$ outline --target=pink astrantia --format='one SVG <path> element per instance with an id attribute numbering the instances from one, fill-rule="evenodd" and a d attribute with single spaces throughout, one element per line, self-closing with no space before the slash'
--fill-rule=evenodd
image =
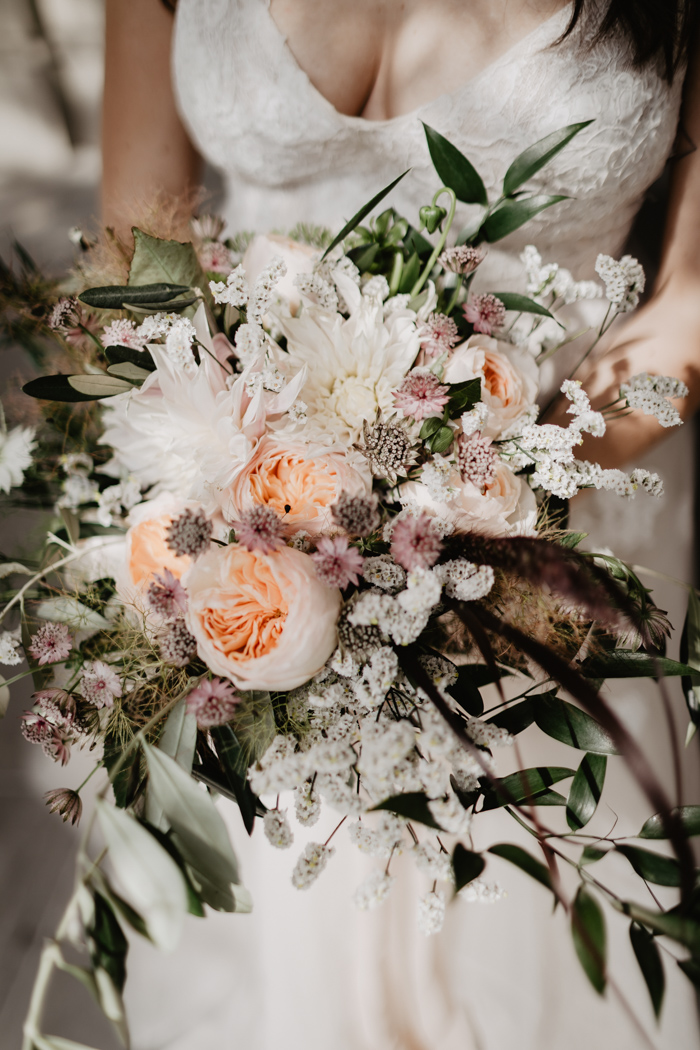
<path id="1" fill-rule="evenodd" d="M 30 653 L 41 665 L 63 661 L 67 658 L 73 646 L 73 641 L 66 625 L 47 621 L 32 638 L 29 648 Z"/>
<path id="2" fill-rule="evenodd" d="M 483 247 L 476 247 L 468 245 L 461 245 L 445 249 L 438 258 L 438 262 L 447 270 L 465 276 L 472 274 L 484 260 L 486 253 Z"/>
<path id="3" fill-rule="evenodd" d="M 57 726 L 69 726 L 73 724 L 75 717 L 75 701 L 65 690 L 58 688 L 50 688 L 32 693 L 32 699 L 39 714 Z"/>
<path id="4" fill-rule="evenodd" d="M 487 293 L 479 295 L 472 296 L 467 304 L 463 306 L 463 313 L 466 320 L 473 325 L 475 332 L 491 335 L 493 331 L 501 328 L 505 322 L 506 310 L 502 302 L 494 295 Z"/>
<path id="5" fill-rule="evenodd" d="M 180 581 L 165 567 L 162 575 L 154 574 L 154 580 L 148 588 L 147 597 L 150 605 L 156 613 L 167 618 L 176 618 L 187 611 L 187 594 Z"/>
<path id="6" fill-rule="evenodd" d="M 283 522 L 272 507 L 260 504 L 244 514 L 236 530 L 237 541 L 250 551 L 259 550 L 264 554 L 268 554 L 282 545 L 285 533 Z"/>
<path id="7" fill-rule="evenodd" d="M 483 492 L 495 480 L 498 457 L 496 449 L 493 447 L 491 438 L 482 436 L 478 430 L 468 436 L 462 434 L 458 439 L 457 446 L 457 461 L 462 480 L 473 484 Z"/>
<path id="8" fill-rule="evenodd" d="M 428 569 L 437 561 L 442 549 L 442 542 L 428 515 L 420 514 L 419 516 L 401 518 L 394 526 L 392 534 L 391 553 L 395 561 L 409 571 L 421 568 Z"/>
<path id="9" fill-rule="evenodd" d="M 41 715 L 33 711 L 25 711 L 21 717 L 21 730 L 22 734 L 26 740 L 33 743 L 44 744 L 52 735 L 54 731 L 54 726 L 45 718 Z"/>
<path id="10" fill-rule="evenodd" d="M 113 707 L 114 699 L 122 695 L 122 686 L 119 677 L 113 669 L 103 661 L 95 660 L 84 673 L 81 682 L 81 692 L 84 698 L 98 708 Z"/>
<path id="11" fill-rule="evenodd" d="M 145 346 L 146 340 L 139 334 L 134 322 L 123 319 L 112 321 L 114 322 L 104 328 L 101 339 L 103 346 L 107 347 L 112 346 L 121 346 L 132 349 L 141 350 Z"/>
<path id="12" fill-rule="evenodd" d="M 439 416 L 449 399 L 449 388 L 441 383 L 437 376 L 430 372 L 414 369 L 405 378 L 395 394 L 395 406 L 407 417 L 412 417 L 418 421 L 431 416 Z"/>
<path id="13" fill-rule="evenodd" d="M 459 340 L 459 332 L 456 324 L 452 319 L 441 313 L 433 313 L 424 324 L 419 327 L 418 331 L 422 352 L 425 358 L 433 358 L 449 352 Z"/>
<path id="14" fill-rule="evenodd" d="M 231 251 L 223 244 L 217 241 L 206 241 L 197 250 L 197 254 L 200 265 L 204 271 L 228 275 L 233 270 L 233 257 Z"/>
<path id="15" fill-rule="evenodd" d="M 223 725 L 230 721 L 241 701 L 241 697 L 237 694 L 230 683 L 215 677 L 210 680 L 203 681 L 187 696 L 187 711 L 195 716 L 199 728 L 209 728 Z"/>
<path id="16" fill-rule="evenodd" d="M 315 563 L 316 573 L 321 581 L 331 587 L 346 588 L 350 582 L 357 585 L 364 565 L 364 560 L 359 551 L 354 547 L 349 546 L 347 537 L 338 536 L 333 538 L 327 537 L 322 537 L 318 540 L 316 552 L 310 556 Z"/>

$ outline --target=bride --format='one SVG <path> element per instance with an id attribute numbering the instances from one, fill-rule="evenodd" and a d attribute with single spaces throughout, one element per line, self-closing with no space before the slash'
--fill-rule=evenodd
<path id="1" fill-rule="evenodd" d="M 179 0 L 174 15 L 161 0 L 107 0 L 107 53 L 104 117 L 104 219 L 123 234 L 152 194 L 180 197 L 197 185 L 201 155 L 223 171 L 228 192 L 225 214 L 231 231 L 283 229 L 300 220 L 336 228 L 406 167 L 412 168 L 389 202 L 410 217 L 436 190 L 420 120 L 436 128 L 469 156 L 492 191 L 520 150 L 565 124 L 596 118 L 531 184 L 536 190 L 570 197 L 493 248 L 481 270 L 483 283 L 522 289 L 520 253 L 528 242 L 582 279 L 591 278 L 598 252 L 619 257 L 642 198 L 671 155 L 676 157 L 666 238 L 656 285 L 649 299 L 585 376 L 585 387 L 604 405 L 624 377 L 645 370 L 681 377 L 690 388 L 685 417 L 700 404 L 700 154 L 687 144 L 700 140 L 700 70 L 694 66 L 691 0 L 239 0 Z M 136 1050 L 327 1050 L 498 1050 L 516 1044 L 524 1050 L 580 1050 L 591 1045 L 627 1050 L 647 1045 L 684 1050 L 699 1044 L 693 991 L 667 959 L 669 985 L 662 1024 L 656 1031 L 623 925 L 610 922 L 611 966 L 622 996 L 599 1000 L 580 973 L 561 915 L 548 916 L 548 901 L 537 886 L 495 867 L 508 892 L 493 908 L 457 900 L 441 933 L 427 941 L 415 928 L 413 875 L 405 870 L 386 906 L 370 913 L 357 913 L 350 899 L 363 859 L 339 842 L 337 863 L 307 895 L 290 887 L 290 869 L 254 835 L 249 841 L 234 811 L 227 818 L 256 907 L 252 916 L 213 916 L 192 925 L 176 959 L 163 959 L 135 944 L 127 993 Z M 661 509 L 589 496 L 573 516 L 592 544 L 610 545 L 624 558 L 690 580 L 692 545 L 692 426 L 650 451 L 662 435 L 655 420 L 635 414 L 611 427 L 589 454 L 607 467 L 639 462 L 663 474 L 667 493 Z M 669 768 L 653 697 L 630 685 L 614 693 L 616 708 L 655 756 L 660 772 Z M 622 816 L 633 834 L 643 810 L 622 773 L 617 787 L 629 794 Z M 682 622 L 682 595 L 656 587 L 655 596 Z M 549 378 L 552 391 L 572 364 L 564 358 Z M 496 814 L 491 841 L 514 832 Z M 552 742 L 542 762 L 561 758 Z M 682 103 L 682 135 L 674 148 Z M 455 228 L 469 216 L 464 205 Z"/>

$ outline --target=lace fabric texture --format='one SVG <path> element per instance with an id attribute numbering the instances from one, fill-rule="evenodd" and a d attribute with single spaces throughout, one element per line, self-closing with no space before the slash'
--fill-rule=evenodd
<path id="1" fill-rule="evenodd" d="M 597 998 L 580 971 L 561 909 L 552 917 L 549 895 L 505 863 L 490 862 L 488 876 L 503 883 L 509 895 L 493 907 L 455 901 L 442 933 L 428 940 L 416 930 L 416 899 L 431 886 L 418 886 L 412 864 L 391 862 L 397 884 L 380 910 L 358 914 L 351 893 L 376 862 L 363 856 L 338 833 L 330 866 L 312 889 L 300 894 L 289 883 L 293 862 L 307 840 L 324 841 L 340 818 L 329 810 L 310 832 L 296 825 L 293 849 L 280 854 L 267 843 L 259 826 L 249 840 L 233 806 L 222 806 L 256 907 L 251 916 L 209 916 L 204 924 L 193 919 L 184 946 L 173 960 L 154 959 L 151 948 L 133 945 L 127 994 L 136 1050 L 197 1050 L 211 1046 L 248 1050 L 521 1050 L 638 1050 L 640 1034 L 617 1001 Z M 471 158 L 494 197 L 509 164 L 520 151 L 551 131 L 574 122 L 596 118 L 527 188 L 570 197 L 489 251 L 481 282 L 505 289 L 523 285 L 519 253 L 528 242 L 582 279 L 591 278 L 597 253 L 619 254 L 644 194 L 663 168 L 674 141 L 681 91 L 680 77 L 671 88 L 652 70 L 634 70 L 615 40 L 587 50 L 580 33 L 554 48 L 571 10 L 563 10 L 462 86 L 402 117 L 377 123 L 342 115 L 316 90 L 295 60 L 263 0 L 179 0 L 172 69 L 181 111 L 198 148 L 226 176 L 229 230 L 286 230 L 301 220 L 336 228 L 405 168 L 412 168 L 389 201 L 411 219 L 437 188 L 420 120 L 436 128 Z M 591 533 L 590 543 L 611 546 L 622 556 L 689 579 L 691 543 L 690 428 L 684 428 L 643 464 L 664 474 L 668 495 L 662 506 L 641 496 L 628 504 L 609 494 L 588 498 L 571 525 Z M 659 1049 L 687 1050 L 699 1044 L 693 993 L 670 973 L 664 1022 L 657 1032 L 630 949 L 626 923 L 610 921 L 611 967 L 625 995 Z M 625 685 L 615 693 L 616 709 L 656 756 L 659 772 L 670 778 L 670 758 L 654 687 Z M 611 796 L 625 799 L 619 834 L 634 834 L 649 813 L 613 762 L 608 777 Z M 523 735 L 520 763 L 575 765 L 580 756 L 563 746 Z M 477 850 L 497 841 L 531 842 L 504 813 L 494 813 L 479 822 Z M 655 594 L 676 622 L 682 622 L 683 594 L 672 590 Z M 461 206 L 455 228 L 469 219 L 469 209 Z"/>

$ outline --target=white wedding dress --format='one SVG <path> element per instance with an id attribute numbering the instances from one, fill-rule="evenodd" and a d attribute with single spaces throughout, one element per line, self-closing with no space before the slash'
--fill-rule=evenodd
<path id="1" fill-rule="evenodd" d="M 255 906 L 251 916 L 212 915 L 189 923 L 184 943 L 173 957 L 162 957 L 142 942 L 133 944 L 126 995 L 136 1050 L 508 1050 L 609 1050 L 634 1050 L 647 1044 L 613 995 L 598 998 L 580 970 L 562 914 L 552 916 L 549 894 L 503 862 L 490 862 L 487 877 L 504 885 L 508 895 L 492 907 L 459 900 L 449 907 L 443 932 L 427 939 L 417 929 L 415 915 L 420 880 L 403 857 L 392 871 L 400 875 L 386 903 L 372 912 L 357 912 L 351 898 L 367 867 L 364 857 L 338 833 L 336 855 L 313 888 L 299 893 L 290 884 L 291 869 L 307 837 L 322 842 L 338 818 L 329 810 L 310 834 L 295 824 L 295 846 L 285 853 L 271 848 L 258 825 L 249 840 L 233 804 L 222 804 Z M 651 70 L 633 70 L 614 41 L 582 51 L 577 35 L 550 49 L 568 22 L 568 6 L 456 91 L 395 119 L 375 123 L 341 114 L 315 89 L 294 58 L 263 0 L 179 0 L 172 68 L 181 111 L 202 154 L 223 171 L 229 189 L 226 212 L 230 230 L 285 230 L 302 220 L 336 229 L 370 197 L 409 166 L 412 170 L 387 201 L 412 220 L 440 185 L 428 157 L 421 120 L 441 131 L 473 161 L 493 195 L 515 154 L 556 128 L 595 117 L 595 121 L 531 182 L 534 189 L 570 197 L 491 250 L 480 276 L 486 287 L 523 287 L 518 254 L 527 243 L 535 243 L 546 261 L 558 261 L 580 279 L 591 278 L 598 252 L 619 256 L 645 191 L 661 172 L 673 145 L 682 80 L 670 87 Z M 643 462 L 666 477 L 667 498 L 658 505 L 644 495 L 627 504 L 611 494 L 592 498 L 576 514 L 576 525 L 625 557 L 684 579 L 690 579 L 692 443 L 688 427 Z M 662 1026 L 655 1028 L 641 976 L 632 957 L 626 923 L 610 921 L 611 972 L 657 1047 L 689 1050 L 699 1042 L 694 995 L 672 960 L 665 961 L 669 984 Z M 648 682 L 615 690 L 615 707 L 657 756 L 658 769 L 668 777 L 669 761 L 658 699 Z M 618 833 L 634 833 L 649 812 L 621 771 L 609 771 L 610 798 L 625 799 Z M 575 764 L 580 755 L 537 737 L 522 743 L 527 762 Z M 476 831 L 477 849 L 502 840 L 530 842 L 502 812 Z M 683 592 L 662 586 L 656 591 L 679 627 L 683 616 Z M 644 888 L 620 865 L 613 878 L 639 900 Z M 680 691 L 674 683 L 677 718 L 684 725 Z M 609 829 L 614 818 L 606 809 L 601 826 Z M 468 216 L 462 207 L 455 228 Z"/>

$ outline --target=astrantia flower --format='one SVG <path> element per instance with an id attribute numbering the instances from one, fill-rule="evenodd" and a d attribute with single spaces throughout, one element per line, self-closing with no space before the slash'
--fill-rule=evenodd
<path id="1" fill-rule="evenodd" d="M 134 322 L 123 319 L 113 321 L 103 329 L 101 340 L 104 347 L 119 346 L 137 350 L 142 350 L 148 340 L 138 330 Z"/>
<path id="2" fill-rule="evenodd" d="M 185 667 L 196 654 L 196 640 L 187 628 L 184 620 L 176 620 L 168 626 L 159 639 L 159 649 L 161 657 L 167 665 L 177 667 Z"/>
<path id="3" fill-rule="evenodd" d="M 457 444 L 457 462 L 462 480 L 471 482 L 483 492 L 486 487 L 494 481 L 498 456 L 490 438 L 484 437 L 477 431 L 468 436 L 460 435 Z"/>
<path id="4" fill-rule="evenodd" d="M 395 406 L 407 417 L 412 417 L 417 420 L 433 416 L 440 416 L 445 405 L 449 399 L 449 388 L 441 383 L 437 376 L 433 373 L 418 369 L 413 369 L 405 378 L 395 394 Z"/>
<path id="5" fill-rule="evenodd" d="M 17 427 L 6 433 L 0 428 L 0 490 L 8 494 L 11 488 L 21 486 L 24 480 L 24 471 L 30 466 L 35 443 L 36 430 L 32 427 Z"/>
<path id="6" fill-rule="evenodd" d="M 258 550 L 267 555 L 282 545 L 284 540 L 285 530 L 283 522 L 272 507 L 265 505 L 259 505 L 243 514 L 237 528 L 237 540 L 250 551 Z"/>
<path id="7" fill-rule="evenodd" d="M 45 802 L 51 813 L 56 813 L 62 817 L 64 823 L 68 821 L 74 826 L 79 822 L 82 811 L 82 802 L 78 793 L 70 789 L 57 789 L 48 791 L 44 795 Z"/>
<path id="8" fill-rule="evenodd" d="M 197 250 L 197 255 L 200 265 L 205 272 L 211 272 L 223 274 L 227 274 L 232 270 L 233 258 L 231 251 L 223 244 L 217 241 L 213 240 L 204 243 Z"/>
<path id="9" fill-rule="evenodd" d="M 392 532 L 391 553 L 397 562 L 409 571 L 419 568 L 430 568 L 437 561 L 442 549 L 442 541 L 433 527 L 430 517 L 424 514 L 415 517 L 407 516 L 397 522 Z"/>
<path id="10" fill-rule="evenodd" d="M 469 245 L 460 245 L 444 249 L 438 258 L 438 262 L 445 269 L 461 275 L 467 276 L 473 273 L 483 261 L 486 255 L 484 247 L 476 247 Z"/>
<path id="11" fill-rule="evenodd" d="M 417 455 L 407 431 L 401 426 L 390 423 L 385 423 L 378 419 L 372 427 L 366 420 L 363 425 L 363 442 L 353 446 L 367 458 L 371 472 L 376 477 L 385 478 L 395 485 L 399 474 L 406 476 L 409 470 L 417 461 Z"/>
<path id="12" fill-rule="evenodd" d="M 97 708 L 112 707 L 115 699 L 122 696 L 122 685 L 119 676 L 109 665 L 102 661 L 96 659 L 85 669 L 80 685 L 80 690 L 83 697 Z"/>
<path id="13" fill-rule="evenodd" d="M 269 842 L 275 847 L 281 849 L 287 849 L 293 844 L 293 836 L 285 813 L 276 809 L 266 811 L 263 821 L 264 831 Z"/>
<path id="14" fill-rule="evenodd" d="M 172 520 L 165 533 L 167 546 L 179 557 L 187 556 L 195 558 L 205 552 L 211 544 L 212 524 L 203 511 L 186 508 L 182 514 Z"/>
<path id="15" fill-rule="evenodd" d="M 333 538 L 322 537 L 318 540 L 316 552 L 310 556 L 315 563 L 317 576 L 329 586 L 343 589 L 351 583 L 358 585 L 363 566 L 363 559 L 357 548 L 349 546 L 347 537 L 338 536 Z"/>
<path id="16" fill-rule="evenodd" d="M 147 597 L 149 605 L 158 614 L 166 618 L 175 618 L 184 614 L 187 608 L 187 594 L 179 580 L 171 573 L 169 569 L 165 568 L 162 574 L 155 574 L 154 578 L 147 591 Z"/>
<path id="17" fill-rule="evenodd" d="M 494 295 L 488 293 L 472 296 L 469 301 L 463 308 L 463 313 L 466 320 L 473 325 L 475 332 L 491 335 L 493 331 L 501 328 L 505 322 L 506 310 L 502 302 Z"/>
<path id="18" fill-rule="evenodd" d="M 450 351 L 459 341 L 460 336 L 456 323 L 444 314 L 434 313 L 418 329 L 418 333 L 423 357 L 428 359 L 438 357 Z"/>
<path id="19" fill-rule="evenodd" d="M 37 712 L 57 727 L 65 728 L 73 725 L 75 720 L 75 700 L 64 690 L 57 687 L 36 691 L 32 696 Z"/>
<path id="20" fill-rule="evenodd" d="M 198 726 L 204 729 L 224 725 L 231 721 L 235 712 L 241 701 L 241 697 L 235 691 L 230 683 L 214 676 L 211 680 L 204 680 L 190 692 L 187 698 L 187 711 L 195 716 Z"/>
<path id="21" fill-rule="evenodd" d="M 41 665 L 63 661 L 67 658 L 73 646 L 73 641 L 67 626 L 59 623 L 46 622 L 32 638 L 29 650 L 32 655 Z"/>
<path id="22" fill-rule="evenodd" d="M 334 522 L 350 536 L 367 537 L 379 527 L 380 519 L 377 497 L 373 494 L 365 495 L 351 495 L 343 491 L 331 509 Z"/>
<path id="23" fill-rule="evenodd" d="M 292 876 L 292 883 L 298 889 L 306 889 L 315 881 L 327 864 L 329 859 L 335 852 L 334 848 L 317 843 L 308 843 L 296 864 Z"/>
<path id="24" fill-rule="evenodd" d="M 78 300 L 74 297 L 63 297 L 56 302 L 52 309 L 47 322 L 49 327 L 53 330 L 65 334 L 77 325 L 79 318 L 78 312 L 79 308 Z"/>

